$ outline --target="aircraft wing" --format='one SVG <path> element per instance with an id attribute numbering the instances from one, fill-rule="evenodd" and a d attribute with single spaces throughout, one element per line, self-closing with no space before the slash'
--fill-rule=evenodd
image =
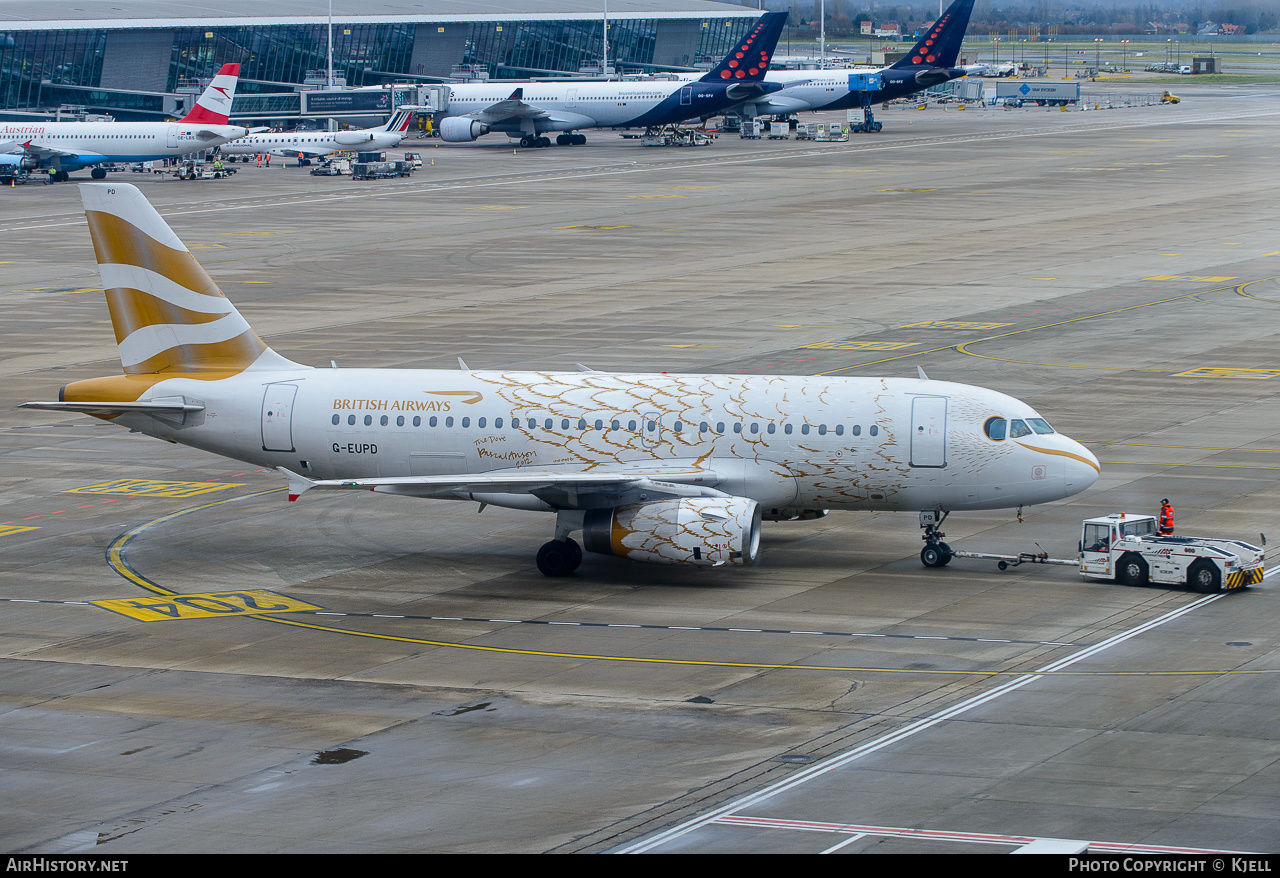
<path id="1" fill-rule="evenodd" d="M 529 104 L 523 101 L 523 88 L 516 88 L 510 97 L 475 112 L 467 114 L 467 118 L 472 118 L 485 124 L 492 125 L 511 119 L 528 117 L 533 118 L 548 116 L 547 111 Z"/>
<path id="2" fill-rule="evenodd" d="M 143 402 L 29 402 L 18 405 L 21 408 L 100 415 L 136 413 L 147 414 L 178 414 L 205 410 L 203 405 L 188 403 L 181 397 L 159 399 Z"/>
<path id="3" fill-rule="evenodd" d="M 277 468 L 289 479 L 289 499 L 293 500 L 309 489 L 359 490 L 430 497 L 456 497 L 469 494 L 507 493 L 530 494 L 561 506 L 582 508 L 631 502 L 630 495 L 645 492 L 647 500 L 662 496 L 722 496 L 720 492 L 701 486 L 719 483 L 721 476 L 714 471 L 693 467 L 655 467 L 568 471 L 521 468 L 478 474 L 464 473 L 447 475 L 327 480 L 312 480 L 283 468 Z"/>
<path id="4" fill-rule="evenodd" d="M 43 164 L 54 158 L 73 158 L 82 160 L 86 163 L 92 163 L 102 161 L 104 157 L 98 152 L 85 152 L 68 149 L 57 149 L 40 145 L 34 145 L 29 141 L 10 141 L 0 145 L 0 152 L 16 154 L 21 153 L 35 158 Z"/>
<path id="5" fill-rule="evenodd" d="M 310 158 L 325 157 L 336 150 L 333 148 L 318 148 L 312 147 L 300 146 L 298 147 L 278 147 L 269 151 L 274 155 L 286 157 L 295 157 L 301 154 Z"/>

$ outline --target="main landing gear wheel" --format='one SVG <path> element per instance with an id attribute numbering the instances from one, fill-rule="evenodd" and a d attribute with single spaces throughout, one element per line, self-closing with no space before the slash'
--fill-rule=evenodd
<path id="1" fill-rule="evenodd" d="M 536 558 L 538 569 L 545 575 L 549 577 L 562 577 L 573 573 L 580 565 L 583 557 L 581 547 L 572 539 L 553 540 L 543 545 L 539 550 Z"/>
<path id="2" fill-rule="evenodd" d="M 532 148 L 535 144 L 536 138 L 526 135 L 520 139 L 520 146 L 523 148 Z"/>
<path id="3" fill-rule="evenodd" d="M 91 178 L 99 180 L 106 178 L 107 173 L 106 169 L 96 167 L 91 170 Z"/>

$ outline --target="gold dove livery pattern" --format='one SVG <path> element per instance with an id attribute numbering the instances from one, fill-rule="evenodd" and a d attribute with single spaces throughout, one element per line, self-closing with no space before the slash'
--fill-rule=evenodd
<path id="1" fill-rule="evenodd" d="M 818 518 L 830 510 L 914 510 L 936 514 L 1050 502 L 1078 493 L 1097 480 L 1098 460 L 1084 447 L 1056 431 L 1027 404 L 997 391 L 924 378 L 635 374 L 467 370 L 317 369 L 290 361 L 263 343 L 142 194 L 128 184 L 82 184 L 81 189 L 124 374 L 72 382 L 62 388 L 57 401 L 25 403 L 27 408 L 85 413 L 141 433 L 279 471 L 288 478 L 290 501 L 310 490 L 348 490 L 461 500 L 555 514 L 555 536 L 538 551 L 538 568 L 550 577 L 572 573 L 586 551 L 651 562 L 714 566 L 752 564 L 759 555 L 761 520 Z M 936 530 L 926 526 L 924 563 L 938 567 L 952 557 Z"/>

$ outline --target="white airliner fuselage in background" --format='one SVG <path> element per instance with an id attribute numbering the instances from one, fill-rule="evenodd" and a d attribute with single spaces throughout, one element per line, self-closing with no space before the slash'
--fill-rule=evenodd
<path id="1" fill-rule="evenodd" d="M 284 157 L 296 157 L 304 159 L 319 158 L 336 152 L 353 151 L 376 151 L 397 147 L 406 135 L 413 115 L 413 109 L 399 108 L 385 125 L 369 129 L 338 131 L 306 131 L 254 133 L 222 145 L 221 152 L 228 155 L 269 154 Z"/>
<path id="2" fill-rule="evenodd" d="M 8 182 L 18 172 L 50 168 L 56 180 L 66 180 L 68 172 L 92 166 L 91 176 L 98 180 L 106 177 L 106 170 L 96 165 L 114 162 L 125 163 L 173 158 L 216 147 L 248 133 L 248 128 L 228 124 L 228 116 L 236 88 L 240 64 L 225 64 L 213 79 L 189 113 L 177 122 L 34 122 L 0 123 L 0 181 Z"/>
<path id="3" fill-rule="evenodd" d="M 616 127 L 648 128 L 714 116 L 746 100 L 759 98 L 781 87 L 763 80 L 788 12 L 765 13 L 715 68 L 691 81 L 584 81 L 556 80 L 524 83 L 513 89 L 511 83 L 451 84 L 448 105 L 438 121 L 440 136 L 445 142 L 471 142 L 493 131 L 519 136 L 522 147 L 550 146 L 549 132 L 556 132 L 558 145 L 575 145 L 587 142 L 580 130 Z"/>
<path id="4" fill-rule="evenodd" d="M 551 576 L 573 572 L 582 552 L 570 534 L 581 530 L 586 550 L 655 562 L 715 565 L 748 563 L 757 556 L 761 518 L 815 517 L 825 510 L 951 510 L 1004 508 L 1051 501 L 1085 490 L 1099 475 L 1097 459 L 1081 445 L 1055 431 L 1029 405 L 993 390 L 927 379 L 354 369 L 314 369 L 289 361 L 261 341 L 136 188 L 127 185 L 84 184 L 82 193 L 126 374 L 68 383 L 56 402 L 27 403 L 28 407 L 88 413 L 152 436 L 287 473 L 292 498 L 309 489 L 360 490 L 420 497 L 461 499 L 557 514 L 556 537 L 539 551 L 539 569 Z M 935 541 L 935 562 L 946 563 L 951 551 Z"/>
<path id="5" fill-rule="evenodd" d="M 862 109 L 868 113 L 873 105 L 907 96 L 964 76 L 970 69 L 956 66 L 975 0 L 955 0 L 900 60 L 891 65 L 877 69 L 772 70 L 765 77 L 766 83 L 777 88 L 756 98 L 740 103 L 737 110 L 748 115 L 787 115 L 807 111 Z M 681 77 L 690 79 L 693 73 Z M 881 130 L 876 124 L 871 130 Z M 866 121 L 874 122 L 869 114 Z"/>

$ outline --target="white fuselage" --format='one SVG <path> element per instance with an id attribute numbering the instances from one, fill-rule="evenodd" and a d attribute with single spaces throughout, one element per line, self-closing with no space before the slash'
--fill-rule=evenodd
<path id="1" fill-rule="evenodd" d="M 65 171 L 105 162 L 136 162 L 177 157 L 221 145 L 248 132 L 243 126 L 180 122 L 66 122 L 0 123 L 0 141 L 31 145 L 63 153 L 58 163 Z M 20 160 L 19 155 L 7 155 L 0 159 Z"/>
<path id="2" fill-rule="evenodd" d="M 841 105 L 847 103 L 856 90 L 850 88 L 850 74 L 867 75 L 883 74 L 889 67 L 874 69 L 860 69 L 789 70 L 769 71 L 765 76 L 765 81 L 783 86 L 781 90 L 763 97 L 755 103 L 759 114 L 785 114 L 820 110 L 834 104 Z M 681 79 L 692 80 L 699 76 L 695 73 L 681 74 Z"/>
<path id="3" fill-rule="evenodd" d="M 267 132 L 248 135 L 225 144 L 222 148 L 222 153 L 243 155 L 264 154 L 286 157 L 298 156 L 317 157 L 346 151 L 377 151 L 398 146 L 405 135 L 401 132 L 390 132 L 380 127 L 366 130 L 333 132 L 321 131 Z"/>
<path id="4" fill-rule="evenodd" d="M 993 440 L 982 429 L 988 418 L 1038 418 L 1030 406 L 996 391 L 940 381 L 882 378 L 328 369 L 299 368 L 295 371 L 252 371 L 214 382 L 175 377 L 152 386 L 146 399 L 181 397 L 206 407 L 182 425 L 139 414 L 123 414 L 115 422 L 142 432 L 262 466 L 278 466 L 320 479 L 503 473 L 525 471 L 692 467 L 718 473 L 717 489 L 770 507 L 897 510 L 1001 508 L 1056 500 L 1086 489 L 1098 476 L 1097 460 L 1077 442 L 1052 432 Z M 528 508 L 527 498 L 509 494 L 515 507 Z M 486 496 L 485 501 L 503 506 L 503 497 Z"/>
<path id="5" fill-rule="evenodd" d="M 690 108 L 701 98 L 696 98 L 689 82 L 672 80 L 647 82 L 625 81 L 568 81 L 520 83 L 524 93 L 521 99 L 524 103 L 553 115 L 555 122 L 537 125 L 539 130 L 572 130 L 590 128 L 622 127 L 631 124 L 645 124 L 639 121 L 668 99 L 679 106 L 681 99 L 679 93 L 682 88 L 691 88 L 688 98 Z M 443 118 L 479 113 L 507 99 L 512 93 L 513 83 L 502 84 L 459 84 L 450 86 L 450 97 Z M 506 126 L 494 125 L 494 130 L 521 130 L 518 121 Z M 697 112 L 689 112 L 687 119 L 696 116 Z"/>

